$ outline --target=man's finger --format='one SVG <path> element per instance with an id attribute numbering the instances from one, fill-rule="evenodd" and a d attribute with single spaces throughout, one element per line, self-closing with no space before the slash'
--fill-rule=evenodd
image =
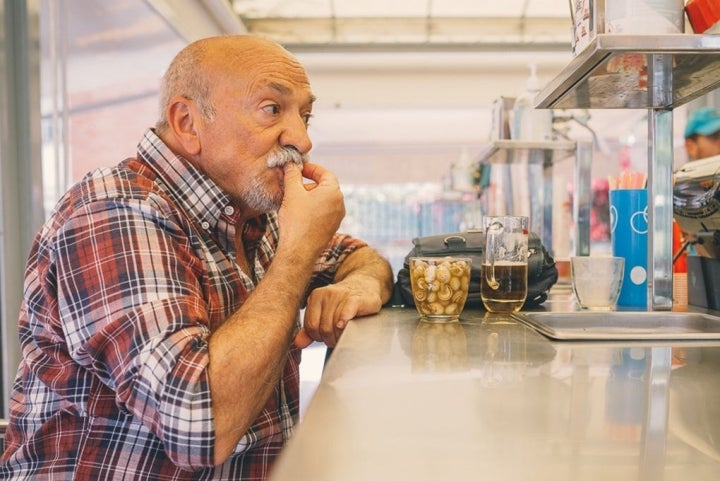
<path id="1" fill-rule="evenodd" d="M 318 184 L 327 185 L 333 185 L 337 184 L 337 177 L 330 171 L 318 164 L 315 164 L 311 162 L 303 163 L 302 176 Z"/>
<path id="2" fill-rule="evenodd" d="M 283 167 L 284 171 L 284 182 L 286 186 L 290 182 L 302 182 L 302 172 L 298 166 L 291 162 L 287 162 Z"/>
<path id="3" fill-rule="evenodd" d="M 299 349 L 303 349 L 307 347 L 315 341 L 307 334 L 304 328 L 301 328 L 294 338 L 293 343 L 294 346 Z"/>

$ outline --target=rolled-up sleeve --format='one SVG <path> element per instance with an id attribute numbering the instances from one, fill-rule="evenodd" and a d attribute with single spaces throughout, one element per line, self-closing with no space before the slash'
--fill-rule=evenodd
<path id="1" fill-rule="evenodd" d="M 213 465 L 214 425 L 207 367 L 209 360 L 207 341 L 210 333 L 204 286 L 202 262 L 195 254 L 188 235 L 188 227 L 177 224 L 151 202 L 135 200 L 107 200 L 90 204 L 73 214 L 57 232 L 54 241 L 53 275 L 57 277 L 58 321 L 63 330 L 69 357 L 115 393 L 117 408 L 130 414 L 156 435 L 169 458 L 180 467 L 191 469 Z"/>
<path id="2" fill-rule="evenodd" d="M 343 260 L 351 253 L 357 249 L 369 245 L 363 241 L 346 234 L 339 233 L 334 235 L 328 246 L 322 253 L 315 265 L 313 277 L 312 277 L 309 290 L 332 283 L 336 272 Z"/>

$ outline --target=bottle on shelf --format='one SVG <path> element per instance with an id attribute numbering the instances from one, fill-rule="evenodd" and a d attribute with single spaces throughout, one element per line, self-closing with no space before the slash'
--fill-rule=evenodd
<path id="1" fill-rule="evenodd" d="M 534 100 L 541 90 L 542 86 L 537 76 L 537 66 L 534 64 L 530 64 L 530 75 L 526 81 L 526 89 L 516 99 L 513 108 L 511 125 L 511 137 L 513 140 L 536 141 L 550 141 L 553 139 L 552 128 L 552 109 L 538 109 L 534 108 Z"/>

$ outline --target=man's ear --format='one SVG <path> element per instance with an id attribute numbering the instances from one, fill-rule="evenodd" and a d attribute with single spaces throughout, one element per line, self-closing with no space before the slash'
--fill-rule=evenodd
<path id="1" fill-rule="evenodd" d="M 196 122 L 200 122 L 200 114 L 195 105 L 191 100 L 183 97 L 176 97 L 171 100 L 167 109 L 167 118 L 170 129 L 187 154 L 192 155 L 197 155 L 200 151 L 200 140 L 198 135 Z"/>

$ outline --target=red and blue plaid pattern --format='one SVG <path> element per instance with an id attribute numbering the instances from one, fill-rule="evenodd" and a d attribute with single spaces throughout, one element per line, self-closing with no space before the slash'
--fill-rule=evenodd
<path id="1" fill-rule="evenodd" d="M 198 170 L 173 154 L 150 129 L 138 145 L 138 157 L 89 174 L 63 197 L 36 238 L 28 260 L 19 328 L 23 358 L 13 387 L 5 451 L 0 461 L 0 479 L 135 480 L 258 480 L 267 478 L 269 467 L 289 437 L 298 414 L 300 350 L 292 349 L 275 392 L 225 465 L 213 467 L 214 422 L 207 374 L 209 334 L 246 300 L 271 263 L 279 237 L 276 214 L 263 215 L 246 224 L 242 236 L 253 274 L 243 273 L 235 261 L 235 223 L 239 214 L 230 205 L 230 198 Z M 313 287 L 331 282 L 339 262 L 364 242 L 338 234 L 317 264 Z"/>

